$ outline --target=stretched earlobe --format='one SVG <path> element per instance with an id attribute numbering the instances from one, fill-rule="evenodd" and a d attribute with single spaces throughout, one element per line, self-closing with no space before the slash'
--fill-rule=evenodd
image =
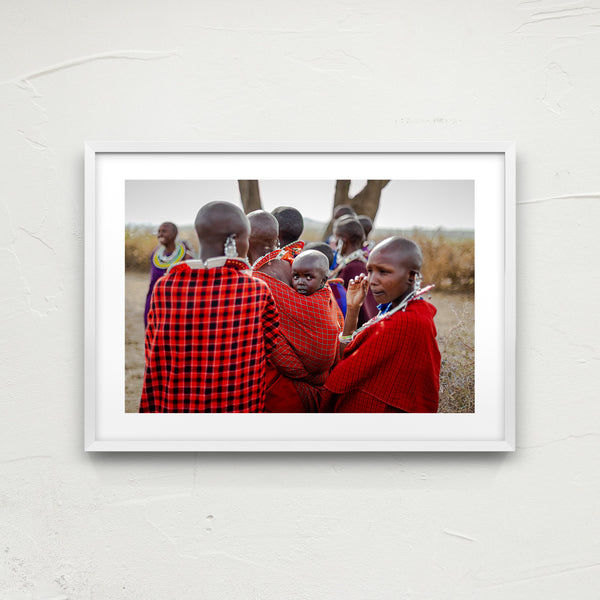
<path id="1" fill-rule="evenodd" d="M 238 256 L 238 254 L 235 240 L 236 234 L 233 234 L 228 236 L 225 242 L 224 247 L 224 255 L 228 258 L 234 258 Z"/>
<path id="2" fill-rule="evenodd" d="M 422 277 L 420 273 L 418 272 L 411 272 L 412 278 L 414 285 L 413 284 L 413 289 L 415 292 L 419 292 L 421 288 Z"/>

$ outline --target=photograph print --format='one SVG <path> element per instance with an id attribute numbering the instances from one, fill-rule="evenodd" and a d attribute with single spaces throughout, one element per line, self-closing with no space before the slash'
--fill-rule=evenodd
<path id="1" fill-rule="evenodd" d="M 475 413 L 475 193 L 473 180 L 258 179 L 254 180 L 126 180 L 125 184 L 124 277 L 125 309 L 125 413 Z"/>

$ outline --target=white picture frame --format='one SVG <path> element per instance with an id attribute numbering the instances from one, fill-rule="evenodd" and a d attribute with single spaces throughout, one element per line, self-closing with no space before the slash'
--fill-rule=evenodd
<path id="1" fill-rule="evenodd" d="M 85 143 L 85 422 L 84 445 L 86 451 L 511 451 L 515 450 L 515 357 L 516 321 L 515 304 L 516 250 L 515 146 L 512 142 L 318 143 L 271 143 L 121 142 L 99 141 Z M 124 297 L 123 238 L 125 181 L 139 179 L 205 179 L 353 179 L 472 179 L 475 183 L 475 412 L 468 414 L 408 414 L 398 415 L 352 414 L 126 414 L 123 409 L 124 381 Z"/>

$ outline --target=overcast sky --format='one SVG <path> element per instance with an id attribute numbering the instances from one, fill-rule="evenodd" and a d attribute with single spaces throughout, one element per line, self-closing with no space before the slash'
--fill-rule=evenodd
<path id="1" fill-rule="evenodd" d="M 429 181 L 395 180 L 391 182 L 383 189 L 375 226 L 402 228 L 418 227 L 423 228 L 472 229 L 474 225 L 474 185 L 472 180 Z M 157 224 L 169 220 L 180 226 L 192 224 L 199 208 L 208 202 L 216 200 L 229 201 L 241 206 L 237 181 L 212 181 L 134 180 L 126 182 L 125 221 L 129 224 Z M 268 211 L 282 205 L 293 206 L 300 210 L 304 216 L 319 221 L 328 222 L 331 215 L 335 185 L 335 180 L 305 180 L 301 181 L 279 180 L 260 180 L 259 184 L 263 208 Z M 350 195 L 356 194 L 364 185 L 366 181 L 352 180 Z"/>

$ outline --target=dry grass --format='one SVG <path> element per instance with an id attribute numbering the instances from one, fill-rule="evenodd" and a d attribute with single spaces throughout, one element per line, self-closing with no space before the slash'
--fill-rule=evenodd
<path id="1" fill-rule="evenodd" d="M 438 343 L 442 357 L 440 377 L 440 399 L 439 412 L 460 413 L 474 413 L 475 390 L 474 371 L 474 305 L 472 295 L 436 294 L 433 301 L 438 309 L 436 320 L 438 332 Z"/>
<path id="2" fill-rule="evenodd" d="M 439 232 L 427 233 L 417 230 L 408 235 L 422 248 L 424 258 L 423 279 L 425 283 L 435 283 L 437 291 L 460 292 L 472 293 L 474 289 L 474 240 L 466 238 L 460 239 L 449 238 Z M 149 227 L 126 227 L 125 238 L 125 270 L 148 272 L 150 255 L 157 244 L 155 234 Z M 180 231 L 180 239 L 185 240 L 194 251 L 198 252 L 198 241 L 195 233 L 191 227 L 182 227 Z M 319 239 L 322 231 L 306 231 L 303 239 L 309 241 Z"/>

